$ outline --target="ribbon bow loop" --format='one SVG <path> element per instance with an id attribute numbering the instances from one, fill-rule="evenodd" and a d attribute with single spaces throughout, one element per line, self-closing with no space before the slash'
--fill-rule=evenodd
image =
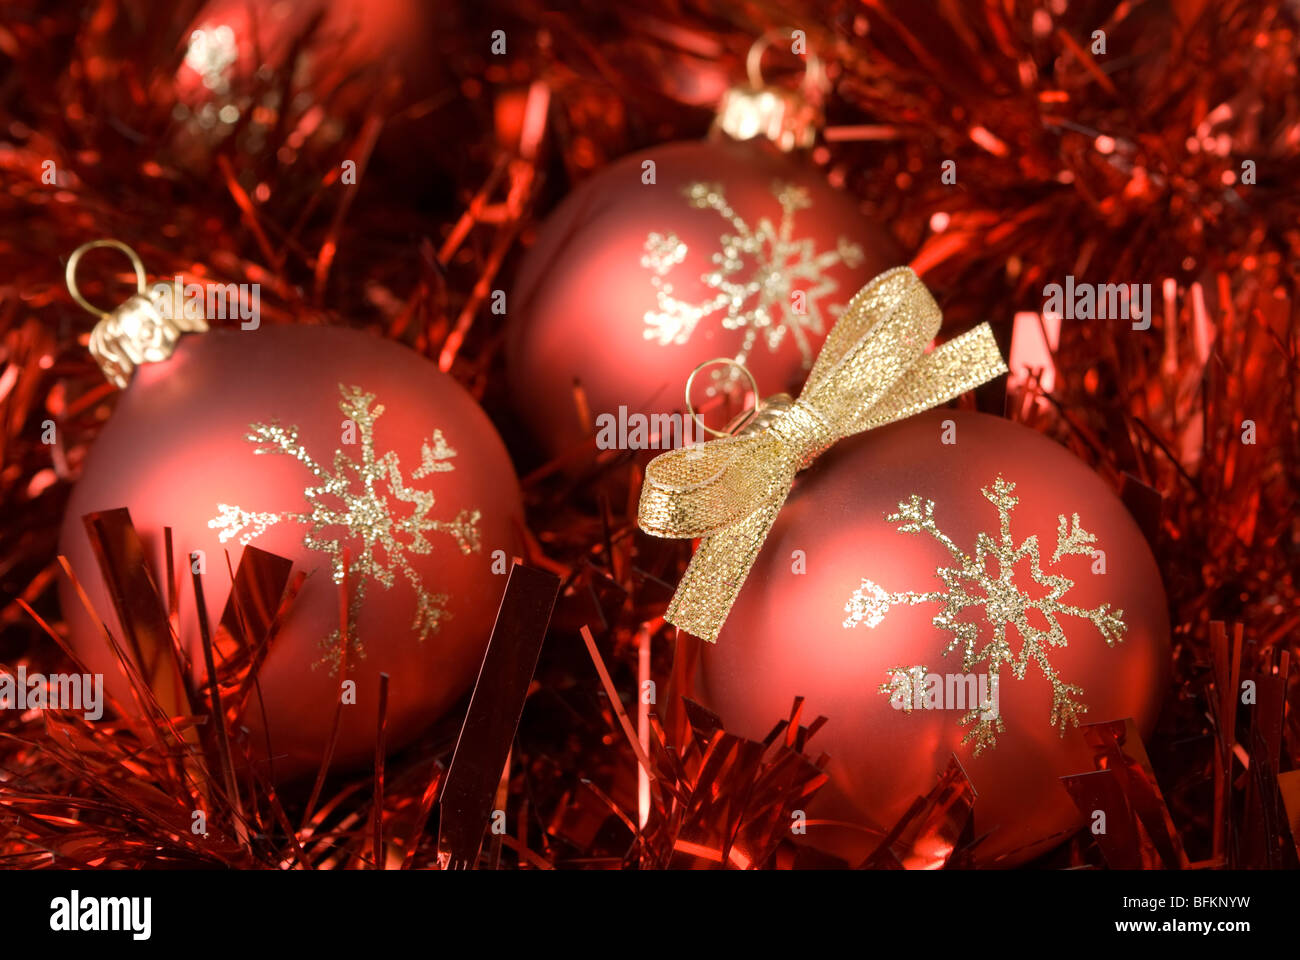
<path id="1" fill-rule="evenodd" d="M 758 497 L 762 496 L 769 479 L 762 473 L 748 468 L 760 454 L 760 448 L 771 445 L 771 439 L 753 435 L 722 438 L 702 444 L 669 451 L 654 458 L 647 466 L 638 512 L 638 524 L 649 534 L 667 538 L 694 538 L 707 536 L 738 521 L 751 512 Z"/>
<path id="2" fill-rule="evenodd" d="M 926 348 L 941 326 L 941 311 L 928 290 L 911 269 L 903 266 L 882 273 L 859 291 L 830 332 L 797 400 L 780 406 L 767 421 L 740 434 L 661 454 L 648 464 L 638 512 L 638 523 L 648 534 L 672 538 L 703 538 L 668 608 L 666 619 L 680 628 L 714 642 L 798 473 L 838 440 L 929 409 L 1007 371 L 987 323 L 926 353 Z"/>

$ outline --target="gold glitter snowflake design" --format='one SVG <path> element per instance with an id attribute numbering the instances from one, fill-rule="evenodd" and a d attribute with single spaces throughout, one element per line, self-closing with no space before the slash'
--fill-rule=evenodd
<path id="1" fill-rule="evenodd" d="M 305 546 L 330 556 L 333 581 L 341 584 L 345 570 L 343 550 L 350 552 L 346 567 L 350 588 L 348 654 L 365 655 L 355 631 L 355 622 L 371 581 L 391 589 L 400 573 L 415 590 L 416 606 L 412 626 L 420 642 L 437 630 L 441 621 L 451 616 L 444 608 L 449 596 L 430 592 L 411 563 L 411 556 L 429 554 L 434 547 L 427 534 L 438 533 L 452 536 L 462 553 L 479 552 L 478 510 L 462 510 L 453 521 L 438 521 L 429 516 L 435 502 L 433 493 L 407 486 L 397 455 L 391 451 L 377 457 L 373 441 L 374 423 L 385 412 L 382 404 L 374 404 L 374 395 L 340 384 L 340 410 L 359 434 L 359 459 L 351 459 L 341 448 L 334 452 L 332 470 L 316 461 L 300 441 L 298 427 L 254 422 L 245 438 L 259 445 L 254 454 L 280 454 L 298 459 L 318 482 L 304 489 L 304 499 L 311 509 L 305 512 L 249 512 L 237 506 L 218 504 L 218 516 L 209 521 L 223 543 L 237 536 L 245 546 L 277 522 L 290 521 L 310 525 L 303 539 Z M 440 430 L 433 431 L 432 439 L 422 444 L 421 463 L 411 474 L 412 480 L 453 470 L 456 451 L 447 444 Z M 322 662 L 337 670 L 343 654 L 337 629 L 323 642 Z"/>
<path id="2" fill-rule="evenodd" d="M 865 578 L 846 605 L 845 628 L 878 626 L 892 605 L 937 602 L 944 606 L 931 622 L 953 637 L 942 653 L 946 655 L 961 647 L 964 672 L 985 663 L 992 682 L 1003 664 L 1010 664 L 1015 679 L 1023 679 L 1027 665 L 1034 661 L 1053 688 L 1053 703 L 1050 719 L 1063 736 L 1067 725 L 1076 726 L 1088 707 L 1082 702 L 1083 688 L 1063 681 L 1047 659 L 1050 648 L 1067 646 L 1067 638 L 1058 618 L 1064 615 L 1090 620 L 1110 647 L 1122 640 L 1126 629 L 1122 610 L 1110 611 L 1108 603 L 1086 610 L 1062 600 L 1075 583 L 1063 575 L 1043 573 L 1037 535 L 1030 536 L 1017 547 L 1010 533 L 1011 513 L 1020 500 L 1012 494 L 1016 486 L 999 475 L 991 486 L 980 491 L 998 509 L 999 539 L 979 532 L 973 557 L 964 552 L 939 528 L 933 516 L 935 502 L 914 495 L 886 518 L 904 533 L 927 533 L 950 551 L 955 565 L 935 570 L 946 589 L 936 591 L 891 593 Z M 1096 537 L 1082 529 L 1077 512 L 1068 523 L 1064 515 L 1058 517 L 1057 544 L 1051 559 L 1052 565 L 1069 555 L 1091 555 Z M 961 742 L 975 742 L 974 755 L 996 744 L 996 735 L 1004 729 L 1000 718 L 976 707 L 961 719 L 971 728 Z M 1033 581 L 1047 590 L 1046 596 L 1034 599 L 1014 581 L 1014 566 L 1025 558 Z M 959 617 L 970 608 L 982 608 L 991 630 L 991 639 L 980 647 L 979 624 Z M 1049 626 L 1040 630 L 1029 623 L 1030 611 L 1037 611 Z M 1013 651 L 1007 627 L 1014 627 L 1020 639 L 1019 651 Z M 917 668 L 898 667 L 889 671 L 895 680 Z M 882 692 L 897 690 L 895 685 L 883 684 Z M 990 573 L 990 561 L 998 568 Z"/>
<path id="3" fill-rule="evenodd" d="M 238 60 L 238 43 L 233 29 L 229 25 L 207 26 L 195 30 L 191 33 L 184 63 L 199 74 L 205 87 L 211 90 L 222 93 L 228 92 L 230 70 Z"/>
<path id="4" fill-rule="evenodd" d="M 667 275 L 687 258 L 687 245 L 675 234 L 651 233 L 645 242 L 641 265 L 651 270 L 659 309 L 645 312 L 645 338 L 665 345 L 687 343 L 701 320 L 719 314 L 725 330 L 743 329 L 746 335 L 734 359 L 744 364 L 761 336 L 770 352 L 776 350 L 789 335 L 800 351 L 805 368 L 812 366 L 813 354 L 808 333 L 822 334 L 826 327 L 819 302 L 837 290 L 839 284 L 826 272 L 841 263 L 854 268 L 865 260 L 861 247 L 840 236 L 836 250 L 816 252 L 812 239 L 795 237 L 796 213 L 812 206 L 807 190 L 777 181 L 771 188 L 783 211 L 778 225 L 763 217 L 752 229 L 730 206 L 720 184 L 691 182 L 683 192 L 691 208 L 714 210 L 731 229 L 720 236 L 720 250 L 712 255 L 712 268 L 700 277 L 716 295 L 701 303 L 689 303 L 676 297 Z M 795 313 L 792 296 L 795 290 L 804 290 L 804 313 Z M 833 317 L 841 313 L 842 304 L 833 304 L 828 311 Z"/>

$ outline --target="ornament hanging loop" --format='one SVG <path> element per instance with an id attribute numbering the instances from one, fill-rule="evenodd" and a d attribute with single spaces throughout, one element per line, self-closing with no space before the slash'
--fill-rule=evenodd
<path id="1" fill-rule="evenodd" d="M 684 393 L 686 409 L 697 428 L 715 437 L 724 437 L 732 435 L 738 427 L 750 419 L 761 406 L 757 383 L 751 371 L 741 363 L 731 358 L 719 357 L 702 362 L 693 369 L 686 382 Z M 694 382 L 699 373 L 709 367 L 720 364 L 729 366 L 738 371 L 749 381 L 755 404 L 753 409 L 742 412 L 732 423 L 727 430 L 720 431 L 706 425 L 692 404 L 691 393 Z"/>
<path id="2" fill-rule="evenodd" d="M 762 56 L 779 40 L 790 40 L 791 34 L 784 31 L 769 31 L 755 41 L 746 58 L 747 85 L 732 88 L 722 97 L 713 128 L 736 140 L 745 141 L 761 137 L 769 140 L 784 152 L 810 148 L 823 125 L 822 100 L 828 85 L 826 72 L 821 60 L 804 42 L 805 76 L 800 90 L 767 84 L 762 73 Z"/>
<path id="3" fill-rule="evenodd" d="M 746 69 L 750 87 L 755 90 L 769 89 L 762 73 L 762 58 L 777 39 L 788 39 L 782 30 L 770 30 L 752 44 L 747 54 Z M 825 68 L 821 60 L 811 48 L 806 48 L 805 59 L 805 71 L 803 87 L 806 100 L 819 103 L 827 87 L 827 78 Z"/>
<path id="4" fill-rule="evenodd" d="M 65 273 L 68 290 L 74 302 L 99 319 L 90 336 L 89 349 L 107 379 L 121 389 L 129 384 L 134 369 L 141 364 L 164 361 L 171 356 L 182 332 L 204 332 L 209 328 L 202 316 L 185 308 L 178 277 L 175 284 L 159 284 L 149 291 L 144 265 L 138 254 L 127 244 L 115 239 L 101 239 L 84 244 L 76 249 L 69 258 Z M 121 251 L 129 258 L 135 273 L 137 292 L 110 312 L 94 306 L 80 292 L 76 279 L 77 269 L 85 252 L 99 248 L 111 248 Z"/>
<path id="5" fill-rule="evenodd" d="M 146 292 L 146 273 L 142 260 L 133 248 L 121 241 L 113 239 L 102 239 L 83 244 L 72 253 L 68 260 L 65 273 L 66 285 L 74 301 L 85 310 L 96 317 L 107 317 L 109 313 L 93 305 L 81 294 L 76 281 L 76 271 L 84 254 L 94 249 L 105 248 L 117 249 L 122 252 L 129 258 L 136 276 L 136 295 L 143 296 Z"/>

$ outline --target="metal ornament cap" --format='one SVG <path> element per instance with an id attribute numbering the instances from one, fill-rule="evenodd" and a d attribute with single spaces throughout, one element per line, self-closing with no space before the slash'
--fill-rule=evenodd
<path id="1" fill-rule="evenodd" d="M 170 359 L 182 332 L 207 332 L 208 326 L 203 317 L 189 314 L 174 287 L 158 287 L 147 291 L 144 265 L 137 253 L 128 245 L 116 239 L 100 239 L 79 246 L 69 258 L 65 273 L 66 284 L 74 302 L 99 319 L 90 336 L 89 349 L 107 379 L 121 390 L 130 383 L 135 368 L 146 363 L 156 363 Z M 81 293 L 76 280 L 77 269 L 84 254 L 96 248 L 112 248 L 123 252 L 130 260 L 135 273 L 137 292 L 111 311 L 105 311 L 90 303 Z"/>
<path id="2" fill-rule="evenodd" d="M 821 103 L 826 84 L 826 75 L 820 60 L 810 49 L 807 53 L 805 79 L 799 91 L 767 84 L 762 76 L 761 63 L 763 54 L 781 33 L 769 32 L 751 46 L 747 59 L 747 84 L 729 89 L 720 102 L 713 129 L 739 142 L 765 137 L 784 152 L 811 148 L 824 122 Z"/>

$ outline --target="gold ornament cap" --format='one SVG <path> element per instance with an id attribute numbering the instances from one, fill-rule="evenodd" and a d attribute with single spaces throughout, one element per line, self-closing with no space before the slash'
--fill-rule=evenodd
<path id="1" fill-rule="evenodd" d="M 99 319 L 90 336 L 89 350 L 108 380 L 122 390 L 128 385 L 135 367 L 145 363 L 159 362 L 170 358 L 181 333 L 208 331 L 208 325 L 202 316 L 186 307 L 179 279 L 171 284 L 156 284 L 151 288 L 147 287 L 144 265 L 137 253 L 128 245 L 116 239 L 102 239 L 79 246 L 69 258 L 65 273 L 66 284 L 74 302 Z M 98 248 L 116 248 L 128 257 L 135 272 L 137 292 L 110 312 L 94 306 L 81 294 L 76 281 L 76 272 L 83 254 Z"/>
<path id="2" fill-rule="evenodd" d="M 769 140 L 784 152 L 811 148 L 824 122 L 822 102 L 827 83 L 824 67 L 814 52 L 805 50 L 805 80 L 798 90 L 767 84 L 763 78 L 761 64 L 763 54 L 782 33 L 770 31 L 751 46 L 746 62 L 747 84 L 728 89 L 720 102 L 713 128 L 735 140 L 746 141 L 761 137 Z"/>

